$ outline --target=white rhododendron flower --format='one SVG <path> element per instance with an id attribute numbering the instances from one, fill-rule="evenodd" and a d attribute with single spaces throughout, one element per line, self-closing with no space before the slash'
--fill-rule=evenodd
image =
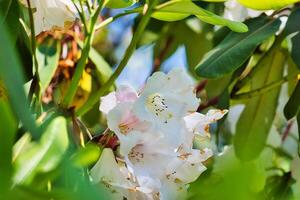
<path id="1" fill-rule="evenodd" d="M 78 15 L 78 13 L 72 1 L 73 0 L 31 0 L 31 7 L 35 10 L 33 14 L 34 15 L 35 35 L 37 35 L 42 32 L 44 31 L 48 31 L 54 29 L 62 29 L 67 27 L 75 21 Z M 26 6 L 27 6 L 27 1 L 25 0 L 21 0 L 22 3 Z"/>
<path id="2" fill-rule="evenodd" d="M 112 150 L 107 148 L 103 150 L 100 158 L 93 168 L 91 169 L 90 173 L 92 177 L 92 181 L 95 183 L 103 184 L 105 189 L 107 190 L 108 199 L 123 199 L 123 197 L 130 199 L 151 199 L 151 192 L 145 188 L 141 188 L 132 175 L 125 166 L 120 165 L 116 160 Z M 147 195 L 147 190 L 149 192 Z"/>
<path id="3" fill-rule="evenodd" d="M 206 168 L 203 162 L 213 155 L 212 149 L 207 148 L 197 149 L 193 148 L 193 143 L 196 136 L 209 138 L 209 124 L 213 123 L 222 118 L 228 112 L 220 110 L 211 110 L 205 115 L 196 112 L 199 105 L 200 101 L 194 92 L 194 83 L 185 71 L 176 69 L 166 74 L 159 72 L 154 73 L 148 80 L 144 88 L 139 94 L 130 86 L 122 86 L 118 88 L 116 92 L 111 93 L 101 99 L 100 109 L 107 117 L 108 128 L 116 134 L 120 143 L 119 154 L 120 158 L 117 163 L 112 150 L 105 150 L 97 163 L 91 171 L 91 176 L 94 182 L 102 184 L 110 190 L 114 192 L 114 198 L 121 199 L 125 197 L 128 199 L 183 199 L 188 189 L 188 184 L 196 180 Z"/>

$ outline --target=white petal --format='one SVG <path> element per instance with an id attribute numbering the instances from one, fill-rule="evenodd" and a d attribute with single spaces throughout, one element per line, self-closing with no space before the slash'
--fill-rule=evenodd
<path id="1" fill-rule="evenodd" d="M 117 101 L 116 94 L 115 92 L 112 92 L 107 95 L 103 97 L 101 97 L 101 101 L 99 109 L 100 109 L 100 111 L 106 114 L 110 113 L 108 112 L 110 111 L 117 105 Z"/>

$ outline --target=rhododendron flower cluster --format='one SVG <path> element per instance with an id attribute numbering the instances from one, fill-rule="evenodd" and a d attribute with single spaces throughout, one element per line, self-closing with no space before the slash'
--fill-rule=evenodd
<path id="1" fill-rule="evenodd" d="M 139 93 L 129 86 L 120 86 L 117 90 L 101 98 L 100 110 L 107 115 L 108 128 L 116 134 L 120 142 L 119 155 L 119 159 L 115 159 L 115 155 L 111 149 L 105 149 L 96 165 L 91 169 L 91 176 L 94 182 L 105 185 L 108 190 L 113 195 L 113 199 L 123 198 L 132 199 L 181 199 L 185 196 L 189 183 L 194 182 L 206 168 L 202 163 L 214 154 L 210 148 L 205 148 L 199 149 L 193 148 L 193 144 L 195 136 L 205 139 L 209 139 L 209 125 L 224 116 L 227 111 L 223 110 L 211 110 L 205 115 L 196 112 L 200 102 L 194 91 L 194 83 L 185 71 L 176 69 L 166 74 L 162 72 L 156 72 L 148 79 L 143 90 Z"/>

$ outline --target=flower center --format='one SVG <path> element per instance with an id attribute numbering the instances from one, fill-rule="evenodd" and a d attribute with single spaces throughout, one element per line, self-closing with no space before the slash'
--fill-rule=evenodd
<path id="1" fill-rule="evenodd" d="M 151 113 L 155 114 L 155 115 L 165 121 L 164 122 L 164 123 L 168 123 L 168 120 L 173 116 L 168 110 L 168 104 L 167 106 L 166 101 L 159 93 L 155 93 L 148 96 L 146 106 Z"/>
<path id="2" fill-rule="evenodd" d="M 139 144 L 137 145 L 131 149 L 131 150 L 128 155 L 128 156 L 130 160 L 133 164 L 136 164 L 140 162 L 144 159 L 144 153 L 141 152 L 141 151 L 143 147 L 143 145 L 141 144 Z"/>

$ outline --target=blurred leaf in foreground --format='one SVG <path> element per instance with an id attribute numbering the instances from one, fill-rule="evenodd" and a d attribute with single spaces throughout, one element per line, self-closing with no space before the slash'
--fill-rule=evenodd
<path id="1" fill-rule="evenodd" d="M 14 164 L 15 169 L 14 180 L 14 184 L 25 183 L 30 183 L 34 177 L 36 173 L 41 172 L 46 172 L 51 170 L 55 168 L 62 158 L 68 147 L 69 143 L 67 130 L 66 123 L 66 119 L 62 117 L 57 117 L 49 124 L 42 136 L 39 142 L 32 144 L 29 149 L 22 153 L 16 160 Z"/>

